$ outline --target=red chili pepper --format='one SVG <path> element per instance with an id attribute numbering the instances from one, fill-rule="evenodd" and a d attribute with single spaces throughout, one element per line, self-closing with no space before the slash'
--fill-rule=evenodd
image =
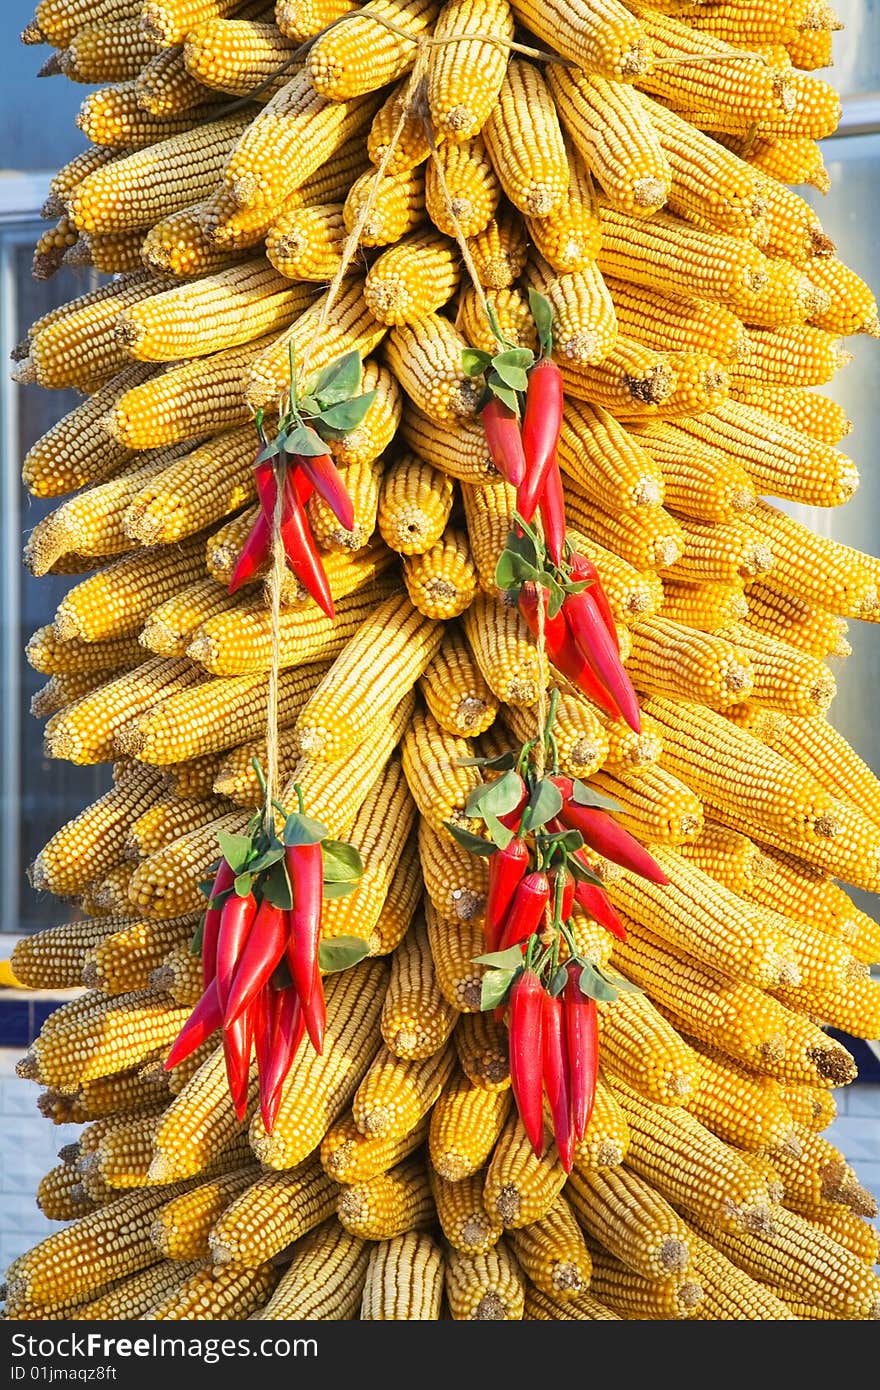
<path id="1" fill-rule="evenodd" d="M 238 1120 L 243 1120 L 246 1113 L 248 1101 L 250 1060 L 255 1028 L 255 1010 L 252 1003 L 235 1021 L 229 1028 L 224 1029 L 223 1045 L 228 1084 Z"/>
<path id="2" fill-rule="evenodd" d="M 255 1018 L 254 1045 L 259 1081 L 261 1100 L 263 1099 L 265 1080 L 272 1063 L 277 1025 L 277 1004 L 279 992 L 269 980 L 264 985 L 255 1001 Z"/>
<path id="3" fill-rule="evenodd" d="M 555 904 L 555 896 L 558 879 L 562 876 L 563 884 L 560 911 L 561 921 L 566 922 L 570 918 L 575 900 L 575 880 L 573 875 L 566 867 L 559 867 L 551 870 L 551 897 Z"/>
<path id="4" fill-rule="evenodd" d="M 526 465 L 519 420 L 515 412 L 498 397 L 493 394 L 481 412 L 481 419 L 492 462 L 508 483 L 518 488 L 525 476 Z"/>
<path id="5" fill-rule="evenodd" d="M 224 1010 L 224 1027 L 228 1028 L 254 1000 L 268 981 L 285 952 L 289 928 L 288 913 L 266 899 L 262 899 L 238 962 Z"/>
<path id="6" fill-rule="evenodd" d="M 524 840 L 514 838 L 505 849 L 499 849 L 489 858 L 488 875 L 488 888 L 485 915 L 485 936 L 487 951 L 497 951 L 507 914 L 518 886 L 526 872 L 530 855 Z"/>
<path id="7" fill-rule="evenodd" d="M 208 984 L 214 979 L 216 972 L 217 947 L 222 911 L 222 907 L 208 907 L 205 913 L 202 928 L 202 943 L 201 947 L 203 988 L 207 988 Z M 218 867 L 211 890 L 211 900 L 233 887 L 235 873 L 224 858 Z"/>
<path id="8" fill-rule="evenodd" d="M 534 871 L 525 875 L 517 887 L 505 921 L 499 944 L 501 951 L 526 940 L 540 926 L 550 899 L 550 884 L 546 873 Z"/>
<path id="9" fill-rule="evenodd" d="M 537 975 L 526 969 L 515 980 L 510 995 L 509 1042 L 511 1085 L 523 1125 L 534 1150 L 539 1157 L 543 1151 L 542 1045 L 544 989 Z"/>
<path id="10" fill-rule="evenodd" d="M 280 535 L 287 560 L 293 572 L 331 620 L 335 614 L 328 581 L 295 486 L 287 469 L 283 485 L 283 499 Z M 257 487 L 263 511 L 274 517 L 276 494 L 274 474 L 265 475 L 259 467 L 256 471 Z"/>
<path id="11" fill-rule="evenodd" d="M 326 1004 L 323 985 L 316 961 L 315 970 L 315 981 L 308 1002 L 301 1004 L 305 1025 L 310 1040 L 318 1056 L 323 1053 L 324 1039 L 326 1027 Z"/>
<path id="12" fill-rule="evenodd" d="M 539 505 L 546 544 L 552 560 L 558 565 L 562 563 L 566 533 L 565 505 L 562 479 L 557 459 L 554 454 L 539 501 Z"/>
<path id="13" fill-rule="evenodd" d="M 548 613 L 548 598 L 546 590 L 540 589 L 545 613 L 544 628 L 545 642 L 548 655 L 553 666 L 607 713 L 616 717 L 618 712 L 608 693 L 596 678 L 589 664 L 577 646 L 561 610 L 551 619 Z M 538 631 L 538 587 L 529 580 L 521 586 L 518 603 L 519 609 L 531 632 L 536 636 Z"/>
<path id="14" fill-rule="evenodd" d="M 329 452 L 320 456 L 290 455 L 293 464 L 310 482 L 314 490 L 322 497 L 345 530 L 351 532 L 354 528 L 354 508 L 342 476 Z"/>
<path id="15" fill-rule="evenodd" d="M 283 1092 L 283 1086 L 301 1042 L 305 1029 L 305 1022 L 296 989 L 291 986 L 276 992 L 275 1021 L 272 1059 L 264 1077 L 261 1070 L 261 1113 L 267 1133 L 272 1132 Z"/>
<path id="16" fill-rule="evenodd" d="M 619 641 L 616 625 L 611 607 L 600 578 L 598 570 L 593 562 L 575 551 L 570 557 L 570 567 L 571 577 L 575 582 L 590 581 L 589 591 L 619 654 Z"/>
<path id="17" fill-rule="evenodd" d="M 253 893 L 243 896 L 233 893 L 226 900 L 223 906 L 217 946 L 217 990 L 221 1008 L 225 1012 L 236 969 L 257 912 L 258 905 Z"/>
<path id="18" fill-rule="evenodd" d="M 658 864 L 639 842 L 614 820 L 608 813 L 597 808 L 579 805 L 570 800 L 563 807 L 561 818 L 566 826 L 578 830 L 586 843 L 599 854 L 661 886 L 667 885 L 669 881 Z"/>
<path id="19" fill-rule="evenodd" d="M 626 929 L 604 890 L 598 885 L 583 881 L 578 881 L 575 888 L 575 899 L 587 914 L 593 918 L 618 940 L 626 941 L 627 937 Z"/>
<path id="20" fill-rule="evenodd" d="M 164 1064 L 165 1071 L 171 1070 L 186 1058 L 222 1025 L 222 1012 L 217 992 L 216 983 L 212 980 L 195 1006 L 173 1044 Z"/>
<path id="21" fill-rule="evenodd" d="M 579 648 L 598 680 L 607 690 L 617 709 L 634 732 L 640 733 L 641 725 L 638 701 L 630 679 L 622 665 L 617 647 L 611 638 L 590 589 L 574 594 L 567 594 L 563 603 L 563 616 Z"/>
<path id="22" fill-rule="evenodd" d="M 246 538 L 233 570 L 228 587 L 228 592 L 233 595 L 238 589 L 251 580 L 268 561 L 271 542 L 271 526 L 261 511 Z"/>
<path id="23" fill-rule="evenodd" d="M 575 1140 L 571 1101 L 571 1091 L 562 998 L 545 993 L 543 998 L 542 1073 L 557 1147 L 564 1170 L 570 1173 L 573 1161 Z"/>
<path id="24" fill-rule="evenodd" d="M 526 474 L 517 496 L 517 509 L 525 521 L 530 521 L 545 487 L 548 470 L 554 460 L 562 421 L 563 403 L 563 386 L 561 373 L 557 365 L 550 359 L 540 359 L 529 373 L 522 436 L 522 441 L 526 462 Z"/>
<path id="25" fill-rule="evenodd" d="M 316 984 L 320 979 L 317 969 L 317 957 L 320 940 L 323 896 L 323 860 L 321 843 L 288 846 L 285 851 L 285 861 L 293 897 L 293 905 L 290 911 L 290 932 L 287 950 L 287 957 L 294 983 L 305 1010 Z"/>
<path id="26" fill-rule="evenodd" d="M 571 1111 L 574 1139 L 579 1142 L 584 1137 L 592 1111 L 595 1094 L 598 1063 L 598 1024 L 595 1000 L 585 997 L 578 986 L 579 967 L 569 964 L 567 981 L 562 994 L 564 1013 L 566 1052 L 570 1079 Z"/>

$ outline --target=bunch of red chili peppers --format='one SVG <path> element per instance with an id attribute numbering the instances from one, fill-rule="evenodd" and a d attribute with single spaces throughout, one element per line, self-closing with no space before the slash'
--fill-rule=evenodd
<path id="1" fill-rule="evenodd" d="M 303 397 L 297 397 L 294 366 L 291 360 L 290 408 L 280 421 L 275 439 L 267 440 L 262 411 L 256 421 L 260 445 L 255 464 L 255 475 L 259 513 L 244 543 L 230 579 L 229 592 L 234 593 L 270 561 L 279 484 L 282 490 L 280 538 L 288 565 L 307 591 L 329 617 L 334 618 L 334 607 L 327 578 L 304 507 L 314 492 L 323 499 L 346 531 L 354 527 L 354 508 L 342 477 L 327 448 L 327 440 L 341 437 L 362 422 L 376 392 L 360 393 L 362 363 L 356 350 L 324 369 Z"/>
<path id="2" fill-rule="evenodd" d="M 326 1018 L 321 969 L 341 969 L 366 955 L 367 944 L 347 938 L 334 940 L 328 960 L 323 959 L 321 928 L 323 898 L 352 891 L 363 868 L 358 852 L 351 845 L 330 839 L 324 825 L 305 815 L 298 787 L 299 811 L 286 816 L 280 839 L 275 833 L 273 820 L 256 816 L 245 835 L 220 834 L 221 856 L 212 881 L 205 885 L 210 900 L 193 948 L 201 952 L 204 993 L 172 1046 L 165 1063 L 166 1070 L 177 1065 L 218 1029 L 222 1029 L 228 1083 L 238 1118 L 243 1119 L 247 1109 L 252 1052 L 256 1056 L 262 1117 L 268 1133 L 273 1129 L 286 1077 L 306 1031 L 316 1052 L 322 1053 Z"/>
<path id="3" fill-rule="evenodd" d="M 511 754 L 485 762 L 504 771 L 501 776 L 474 789 L 465 812 L 483 818 L 489 838 L 478 837 L 450 823 L 447 829 L 472 852 L 489 856 L 485 934 L 488 953 L 479 960 L 489 967 L 483 981 L 482 1007 L 502 1010 L 507 1004 L 512 1088 L 523 1124 L 536 1153 L 543 1152 L 543 1102 L 546 1095 L 558 1151 L 566 1172 L 571 1169 L 576 1144 L 583 1138 L 591 1115 L 598 1063 L 596 999 L 613 999 L 621 986 L 579 955 L 571 918 L 576 905 L 621 940 L 626 931 L 586 857 L 586 848 L 658 884 L 668 882 L 658 865 L 639 843 L 612 818 L 617 805 L 579 781 L 558 774 L 552 727 L 558 695 L 554 690 L 543 741 L 551 772 L 539 778 L 532 763 L 538 739 L 526 744 L 517 757 Z"/>
<path id="4" fill-rule="evenodd" d="M 638 700 L 621 661 L 614 619 L 596 567 L 586 556 L 572 552 L 567 542 L 562 480 L 556 455 L 564 404 L 561 372 L 549 355 L 552 347 L 552 310 L 546 299 L 531 290 L 530 304 L 540 339 L 541 354 L 536 360 L 531 350 L 506 346 L 490 307 L 490 320 L 503 350 L 494 355 L 470 350 L 463 354 L 465 370 L 485 375 L 486 391 L 481 417 L 491 458 L 505 479 L 517 488 L 516 523 L 496 575 L 498 586 L 512 595 L 532 633 L 537 633 L 539 596 L 543 609 L 544 638 L 551 663 L 568 679 L 610 715 L 621 715 L 637 733 L 640 728 Z M 542 535 L 531 527 L 536 511 L 540 512 Z"/>

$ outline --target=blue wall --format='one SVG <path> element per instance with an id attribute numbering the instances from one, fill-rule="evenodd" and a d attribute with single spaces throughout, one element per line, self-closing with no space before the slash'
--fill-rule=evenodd
<path id="1" fill-rule="evenodd" d="M 26 47 L 19 43 L 19 33 L 33 16 L 37 0 L 0 0 L 0 52 L 2 64 L 2 81 L 0 85 L 0 177 L 3 170 L 54 170 L 84 148 L 86 141 L 74 124 L 78 107 L 90 88 L 57 76 L 37 81 L 35 75 L 45 60 L 54 50 L 47 46 Z"/>

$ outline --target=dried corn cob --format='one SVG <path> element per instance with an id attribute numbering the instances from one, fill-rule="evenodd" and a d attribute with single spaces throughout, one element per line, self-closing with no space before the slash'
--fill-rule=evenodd
<path id="1" fill-rule="evenodd" d="M 370 1253 L 360 1312 L 361 1320 L 440 1320 L 443 1295 L 444 1257 L 439 1247 L 428 1234 L 414 1232 L 376 1243 Z"/>
<path id="2" fill-rule="evenodd" d="M 355 1317 L 360 1306 L 371 1248 L 375 1248 L 348 1233 L 334 1219 L 325 1223 L 298 1245 L 294 1256 L 265 1307 L 250 1317 L 259 1320 L 286 1320 L 294 1318 L 349 1319 Z"/>

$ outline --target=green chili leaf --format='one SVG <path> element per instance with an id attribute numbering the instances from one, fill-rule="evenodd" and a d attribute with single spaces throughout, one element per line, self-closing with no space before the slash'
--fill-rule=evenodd
<path id="1" fill-rule="evenodd" d="M 493 952 L 473 958 L 474 963 L 493 968 L 514 971 L 522 965 L 523 953 L 520 945 L 515 945 L 502 952 Z"/>
<path id="2" fill-rule="evenodd" d="M 568 981 L 568 973 L 565 966 L 559 966 L 551 977 L 549 984 L 549 992 L 554 996 L 558 996 L 565 987 Z"/>
<path id="3" fill-rule="evenodd" d="M 617 997 L 618 990 L 590 963 L 579 961 L 580 969 L 577 976 L 579 990 L 584 996 L 601 1002 L 613 1002 Z"/>
<path id="4" fill-rule="evenodd" d="M 357 350 L 352 350 L 323 369 L 309 385 L 309 394 L 324 408 L 347 400 L 359 392 L 362 376 L 362 365 L 360 356 Z"/>
<path id="5" fill-rule="evenodd" d="M 192 938 L 190 945 L 190 951 L 192 955 L 197 957 L 201 955 L 204 932 L 204 917 L 196 930 Z"/>
<path id="6" fill-rule="evenodd" d="M 513 366 L 503 366 L 501 370 L 496 371 L 493 362 L 493 367 L 487 378 L 487 383 L 495 393 L 501 395 L 495 384 L 499 381 L 502 386 L 514 392 L 521 393 L 527 391 L 528 379 L 526 371 L 521 368 Z"/>
<path id="7" fill-rule="evenodd" d="M 469 852 L 479 856 L 488 857 L 495 853 L 497 847 L 494 843 L 479 836 L 466 829 L 451 822 L 443 822 L 444 826 L 453 839 Z"/>
<path id="8" fill-rule="evenodd" d="M 615 973 L 612 977 L 600 967 L 593 966 L 595 971 L 609 986 L 613 988 L 619 993 L 643 993 L 642 989 L 631 981 Z"/>
<path id="9" fill-rule="evenodd" d="M 523 816 L 523 821 L 527 830 L 535 830 L 560 814 L 563 806 L 562 796 L 557 787 L 546 777 L 536 782 Z"/>
<path id="10" fill-rule="evenodd" d="M 461 353 L 461 363 L 463 371 L 470 376 L 478 376 L 483 374 L 492 361 L 491 354 L 483 351 L 471 348 L 464 348 Z"/>
<path id="11" fill-rule="evenodd" d="M 503 815 L 513 810 L 520 801 L 523 791 L 522 779 L 512 769 L 490 782 L 482 782 L 471 791 L 465 806 L 465 813 L 469 816 L 482 815 L 486 810 L 496 815 Z"/>
<path id="12" fill-rule="evenodd" d="M 455 766 L 462 767 L 475 767 L 492 768 L 505 771 L 515 767 L 517 759 L 516 754 L 510 750 L 492 757 L 457 758 L 453 760 Z"/>
<path id="13" fill-rule="evenodd" d="M 326 827 L 320 822 L 300 812 L 294 812 L 287 816 L 282 834 L 283 844 L 288 847 L 313 844 L 325 840 L 328 833 Z"/>
<path id="14" fill-rule="evenodd" d="M 282 438 L 279 436 L 274 439 L 266 442 L 260 450 L 256 457 L 255 463 L 260 464 L 275 458 L 281 453 L 282 445 Z"/>
<path id="15" fill-rule="evenodd" d="M 376 396 L 376 391 L 370 391 L 322 410 L 320 414 L 313 417 L 310 423 L 315 429 L 328 438 L 340 437 L 357 428 L 362 422 Z"/>
<path id="16" fill-rule="evenodd" d="M 218 835 L 218 843 L 222 854 L 232 870 L 239 874 L 254 856 L 254 849 L 251 838 L 247 836 L 220 831 Z"/>
<path id="17" fill-rule="evenodd" d="M 237 875 L 233 885 L 235 894 L 240 897 L 247 897 L 252 890 L 255 879 L 254 875 L 248 872 L 244 872 Z"/>
<path id="18" fill-rule="evenodd" d="M 326 973 L 335 973 L 348 969 L 363 960 L 369 954 L 369 943 L 359 938 L 348 936 L 341 936 L 322 940 L 319 946 L 318 958 L 320 969 Z"/>
<path id="19" fill-rule="evenodd" d="M 515 389 L 510 388 L 494 377 L 487 380 L 487 389 L 496 396 L 506 405 L 519 416 L 520 412 L 519 400 Z"/>
<path id="20" fill-rule="evenodd" d="M 323 876 L 325 882 L 351 882 L 360 878 L 365 870 L 360 852 L 350 843 L 324 837 L 322 844 Z"/>
<path id="21" fill-rule="evenodd" d="M 263 898 L 282 910 L 290 910 L 294 904 L 289 880 L 283 860 L 278 860 L 269 870 L 261 882 Z"/>
<path id="22" fill-rule="evenodd" d="M 580 780 L 574 779 L 573 784 L 573 791 L 571 799 L 575 804 L 604 810 L 610 812 L 619 812 L 623 809 L 618 802 L 598 792 Z"/>
<path id="23" fill-rule="evenodd" d="M 553 311 L 549 301 L 534 288 L 529 288 L 528 293 L 529 306 L 537 329 L 543 356 L 549 356 L 552 348 Z"/>
<path id="24" fill-rule="evenodd" d="M 314 429 L 307 426 L 298 426 L 289 433 L 283 436 L 283 448 L 285 453 L 290 456 L 299 455 L 313 457 L 321 456 L 327 452 L 326 445 Z"/>
<path id="25" fill-rule="evenodd" d="M 566 859 L 566 865 L 576 880 L 604 888 L 603 880 L 580 859 L 572 855 Z"/>
<path id="26" fill-rule="evenodd" d="M 506 998 L 509 991 L 516 972 L 509 970 L 490 970 L 483 977 L 481 984 L 481 997 L 480 1006 L 483 1011 L 492 1009 L 502 1004 Z"/>
<path id="27" fill-rule="evenodd" d="M 358 885 L 357 881 L 338 881 L 328 882 L 324 881 L 322 889 L 322 895 L 326 900 L 346 896 L 354 892 Z"/>
<path id="28" fill-rule="evenodd" d="M 505 827 L 492 811 L 484 811 L 483 816 L 491 839 L 497 847 L 502 849 L 506 848 L 514 837 L 514 832 Z"/>

